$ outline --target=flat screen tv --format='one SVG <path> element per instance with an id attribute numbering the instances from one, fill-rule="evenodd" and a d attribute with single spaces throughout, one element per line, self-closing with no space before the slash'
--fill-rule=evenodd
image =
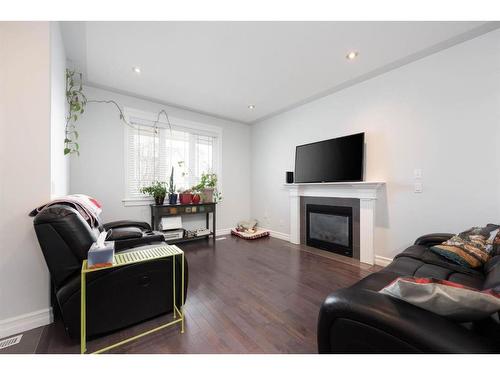
<path id="1" fill-rule="evenodd" d="M 296 147 L 295 168 L 294 183 L 300 183 L 342 182 L 363 181 L 364 143 L 364 132 L 352 135 L 346 136 L 313 143 L 302 145 Z"/>

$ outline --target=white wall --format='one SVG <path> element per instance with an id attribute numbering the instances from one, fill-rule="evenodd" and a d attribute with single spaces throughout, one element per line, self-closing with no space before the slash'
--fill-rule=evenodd
<path id="1" fill-rule="evenodd" d="M 263 226 L 282 233 L 289 233 L 289 202 L 287 192 L 283 187 L 285 171 L 293 170 L 295 145 L 365 131 L 367 151 L 366 162 L 366 180 L 386 181 L 387 185 L 377 204 L 375 243 L 376 255 L 392 257 L 411 243 L 421 234 L 439 231 L 457 232 L 471 226 L 500 221 L 500 31 L 494 31 L 344 90 L 302 106 L 252 126 L 252 213 Z M 413 194 L 413 172 L 415 168 L 423 169 L 423 194 Z"/>
<path id="2" fill-rule="evenodd" d="M 46 22 L 0 22 L 0 93 L 1 133 L 0 146 L 1 152 L 0 241 L 0 337 L 49 323 L 49 274 L 35 235 L 32 219 L 27 215 L 34 207 L 50 199 L 51 164 L 50 157 L 50 24 Z"/>
<path id="3" fill-rule="evenodd" d="M 65 93 L 66 87 L 65 71 L 66 69 L 66 57 L 59 24 L 58 22 L 52 22 L 50 31 L 51 75 L 51 179 L 51 195 L 54 197 L 68 194 L 69 190 L 69 157 L 65 156 L 63 151 L 64 147 L 65 131 L 66 103 Z"/>
<path id="4" fill-rule="evenodd" d="M 80 151 L 81 156 L 71 156 L 70 179 L 71 192 L 88 194 L 103 202 L 103 221 L 109 221 L 123 219 L 132 219 L 150 221 L 150 206 L 124 207 L 122 200 L 125 196 L 124 181 L 124 124 L 119 118 L 118 113 L 113 105 L 89 103 L 85 113 L 78 122 Z M 87 99 L 114 100 L 122 106 L 155 113 L 163 107 L 173 117 L 220 127 L 223 129 L 221 186 L 224 199 L 218 206 L 217 221 L 217 229 L 225 229 L 233 227 L 237 221 L 249 218 L 250 210 L 250 130 L 249 126 L 147 101 L 91 87 L 85 87 Z"/>

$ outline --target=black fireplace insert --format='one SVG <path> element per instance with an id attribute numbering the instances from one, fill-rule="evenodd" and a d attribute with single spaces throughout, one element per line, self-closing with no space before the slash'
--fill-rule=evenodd
<path id="1" fill-rule="evenodd" d="M 352 222 L 352 207 L 325 205 L 320 205 L 306 204 L 306 245 L 329 251 L 350 257 L 353 257 Z"/>

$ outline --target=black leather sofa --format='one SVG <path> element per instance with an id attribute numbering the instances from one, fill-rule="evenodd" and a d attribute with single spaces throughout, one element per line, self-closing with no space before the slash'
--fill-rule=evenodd
<path id="1" fill-rule="evenodd" d="M 87 258 L 87 252 L 102 230 L 111 230 L 109 240 L 115 240 L 115 252 L 121 252 L 163 243 L 163 236 L 156 232 L 152 232 L 150 226 L 146 222 L 120 221 L 105 224 L 99 228 L 92 228 L 74 208 L 64 205 L 53 205 L 42 210 L 34 219 L 34 228 L 51 276 L 55 308 L 59 308 L 66 330 L 72 338 L 80 338 L 80 272 L 83 260 Z M 166 313 L 173 312 L 172 277 L 172 257 L 106 270 L 87 275 L 87 333 L 89 337 L 105 334 Z M 176 257 L 176 300 L 180 302 L 181 296 L 181 259 Z M 187 263 L 185 260 L 185 296 L 187 295 L 188 273 Z"/>
<path id="2" fill-rule="evenodd" d="M 500 327 L 498 315 L 477 322 L 458 323 L 390 296 L 377 292 L 399 276 L 427 277 L 448 280 L 474 288 L 485 289 L 491 288 L 500 293 L 500 253 L 492 257 L 482 269 L 476 270 L 461 267 L 430 251 L 429 247 L 449 239 L 453 235 L 440 233 L 423 236 L 416 240 L 415 244 L 396 256 L 392 263 L 380 271 L 370 275 L 348 288 L 336 291 L 327 297 L 320 309 L 317 332 L 318 349 L 319 353 L 500 353 Z"/>

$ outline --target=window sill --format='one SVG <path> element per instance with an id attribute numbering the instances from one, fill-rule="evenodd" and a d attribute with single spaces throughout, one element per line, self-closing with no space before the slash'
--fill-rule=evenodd
<path id="1" fill-rule="evenodd" d="M 148 198 L 144 197 L 146 198 L 126 198 L 122 199 L 122 200 L 124 207 L 143 206 L 148 206 L 153 203 L 155 202 L 152 198 Z"/>

